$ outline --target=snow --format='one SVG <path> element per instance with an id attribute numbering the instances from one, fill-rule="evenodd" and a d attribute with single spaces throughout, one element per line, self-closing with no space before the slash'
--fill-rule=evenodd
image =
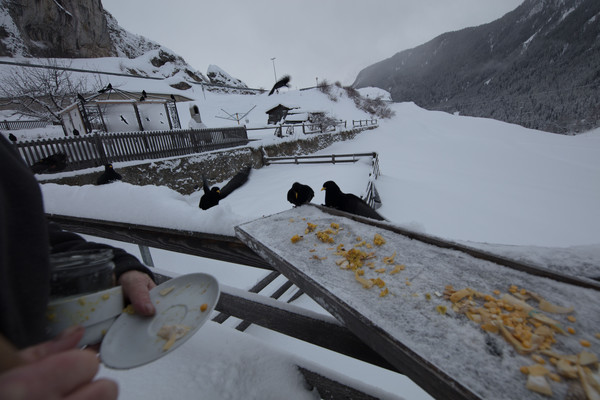
<path id="1" fill-rule="evenodd" d="M 582 273 L 599 275 L 600 245 L 600 184 L 600 129 L 576 136 L 556 135 L 492 120 L 452 115 L 424 110 L 411 103 L 390 104 L 396 114 L 391 120 L 379 120 L 379 128 L 362 133 L 350 141 L 338 142 L 318 153 L 325 154 L 378 152 L 382 175 L 375 182 L 384 205 L 378 211 L 393 224 L 452 240 L 464 242 L 546 265 L 556 261 L 554 254 L 560 254 L 558 269 L 567 266 Z M 145 367 L 122 372 L 103 369 L 101 374 L 118 380 L 124 398 L 167 397 L 182 398 L 202 393 L 203 398 L 282 398 L 312 398 L 303 388 L 292 364 L 308 365 L 337 373 L 343 381 L 353 384 L 368 384 L 410 400 L 431 398 L 403 376 L 330 352 L 253 325 L 243 335 L 232 329 L 233 323 L 221 325 L 208 323 L 187 343 L 168 356 Z M 355 164 L 317 165 L 273 165 L 252 171 L 249 182 L 216 207 L 204 212 L 198 208 L 200 191 L 185 196 L 164 186 L 138 186 L 123 182 L 98 187 L 91 185 L 76 187 L 46 183 L 47 177 L 39 176 L 47 212 L 61 214 L 232 235 L 235 226 L 291 209 L 285 197 L 294 180 L 310 185 L 315 191 L 314 204 L 323 204 L 325 195 L 319 189 L 324 181 L 334 179 L 344 191 L 363 195 L 369 178 L 370 160 L 364 159 Z M 185 94 L 199 106 L 203 121 L 209 126 L 233 126 L 238 123 L 218 118 L 224 113 L 244 113 L 255 107 L 246 117 L 248 128 L 266 127 L 267 115 L 263 112 L 275 104 L 293 104 L 306 109 L 321 109 L 342 120 L 370 119 L 369 115 L 355 108 L 352 100 L 341 94 L 335 103 L 318 90 L 298 91 L 284 90 L 278 95 L 241 96 L 204 92 L 198 87 L 182 92 L 170 88 L 160 81 L 111 77 L 125 90 Z M 265 275 L 266 271 L 152 249 L 155 265 L 176 274 L 200 271 L 211 273 L 224 284 L 247 290 Z M 255 146 L 303 138 L 300 133 L 281 139 L 275 137 L 272 130 L 249 130 Z M 324 314 L 324 310 L 305 295 L 293 304 Z M 187 126 L 190 118 L 187 103 L 179 103 L 182 126 Z M 132 252 L 138 251 L 134 245 L 117 243 Z M 116 170 L 132 163 L 115 163 Z M 217 152 L 196 157 L 218 157 Z"/>

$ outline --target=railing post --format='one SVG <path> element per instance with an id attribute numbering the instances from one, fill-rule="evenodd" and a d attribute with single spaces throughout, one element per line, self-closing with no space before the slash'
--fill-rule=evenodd
<path id="1" fill-rule="evenodd" d="M 100 165 L 104 165 L 108 164 L 108 160 L 106 154 L 104 150 L 103 142 L 98 133 L 93 134 L 93 142 L 96 148 L 97 152 L 99 156 Z"/>

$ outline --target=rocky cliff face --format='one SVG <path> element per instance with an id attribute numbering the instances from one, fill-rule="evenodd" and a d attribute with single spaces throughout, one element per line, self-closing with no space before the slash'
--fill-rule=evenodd
<path id="1" fill-rule="evenodd" d="M 413 101 L 424 108 L 497 119 L 547 131 L 565 133 L 584 131 L 600 126 L 600 0 L 525 0 L 521 6 L 492 23 L 444 34 L 416 48 L 400 52 L 388 59 L 368 67 L 360 72 L 353 86 L 358 88 L 374 86 L 390 91 L 393 101 Z"/>
<path id="2" fill-rule="evenodd" d="M 108 28 L 106 16 L 100 0 L 89 0 L 85 1 L 69 0 L 2 0 L 0 6 L 12 19 L 9 29 L 5 26 L 0 36 L 4 45 L 0 49 L 0 56 L 14 56 L 16 52 L 23 56 L 68 58 L 73 57 L 104 57 L 116 54 Z"/>

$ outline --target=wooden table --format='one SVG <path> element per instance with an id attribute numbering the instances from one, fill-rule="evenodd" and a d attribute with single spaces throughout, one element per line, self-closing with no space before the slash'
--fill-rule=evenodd
<path id="1" fill-rule="evenodd" d="M 574 307 L 575 323 L 568 322 L 565 315 L 552 314 L 552 318 L 576 329 L 575 335 L 559 335 L 551 350 L 565 354 L 576 354 L 584 350 L 600 354 L 600 340 L 594 335 L 600 332 L 600 284 L 555 274 L 498 258 L 495 262 L 444 245 L 444 241 L 424 236 L 418 241 L 391 225 L 331 212 L 315 206 L 303 206 L 237 226 L 235 231 L 239 239 L 316 301 L 365 343 L 433 396 L 440 399 L 540 399 L 547 398 L 525 389 L 527 377 L 518 370 L 522 366 L 535 364 L 530 356 L 518 354 L 500 335 L 486 332 L 464 315 L 454 311 L 451 302 L 442 295 L 447 284 L 457 289 L 470 288 L 492 295 L 496 290 L 506 293 L 511 285 L 534 292 L 555 304 Z M 358 249 L 375 253 L 374 268 L 364 267 L 364 278 L 380 278 L 386 286 L 366 289 L 358 282 L 354 271 L 341 268 L 338 264 L 343 257 L 335 254 L 340 243 L 347 250 L 364 242 Z M 564 382 L 551 384 L 555 399 L 565 398 L 569 385 Z M 315 234 L 329 229 L 332 243 L 324 243 Z M 380 234 L 386 241 L 380 246 L 372 245 L 375 234 Z M 399 273 L 389 274 L 399 264 L 406 266 Z M 580 342 L 583 338 L 591 343 L 591 348 L 583 348 Z M 394 262 L 388 265 L 384 261 L 384 257 L 394 256 Z M 309 223 L 317 225 L 313 232 L 306 232 Z M 296 234 L 303 237 L 295 243 L 290 240 Z M 445 315 L 439 306 L 447 308 Z"/>

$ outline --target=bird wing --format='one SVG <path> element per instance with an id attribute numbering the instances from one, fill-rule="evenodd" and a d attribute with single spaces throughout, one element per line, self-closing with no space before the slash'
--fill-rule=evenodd
<path id="1" fill-rule="evenodd" d="M 357 196 L 352 194 L 346 194 L 344 199 L 345 205 L 345 210 L 354 214 L 378 220 L 386 220 L 379 214 L 363 200 Z"/>
<path id="2" fill-rule="evenodd" d="M 220 200 L 226 197 L 230 194 L 235 190 L 240 187 L 247 182 L 250 173 L 251 167 L 249 166 L 244 169 L 236 174 L 220 191 Z"/>
<path id="3" fill-rule="evenodd" d="M 291 79 L 292 78 L 288 75 L 285 75 L 283 78 L 276 82 L 271 90 L 268 95 L 272 95 L 276 89 L 286 86 L 288 86 Z"/>
<path id="4" fill-rule="evenodd" d="M 204 194 L 206 194 L 210 192 L 210 188 L 208 184 L 208 182 L 205 176 L 203 174 L 202 178 L 203 182 L 203 188 Z"/>

